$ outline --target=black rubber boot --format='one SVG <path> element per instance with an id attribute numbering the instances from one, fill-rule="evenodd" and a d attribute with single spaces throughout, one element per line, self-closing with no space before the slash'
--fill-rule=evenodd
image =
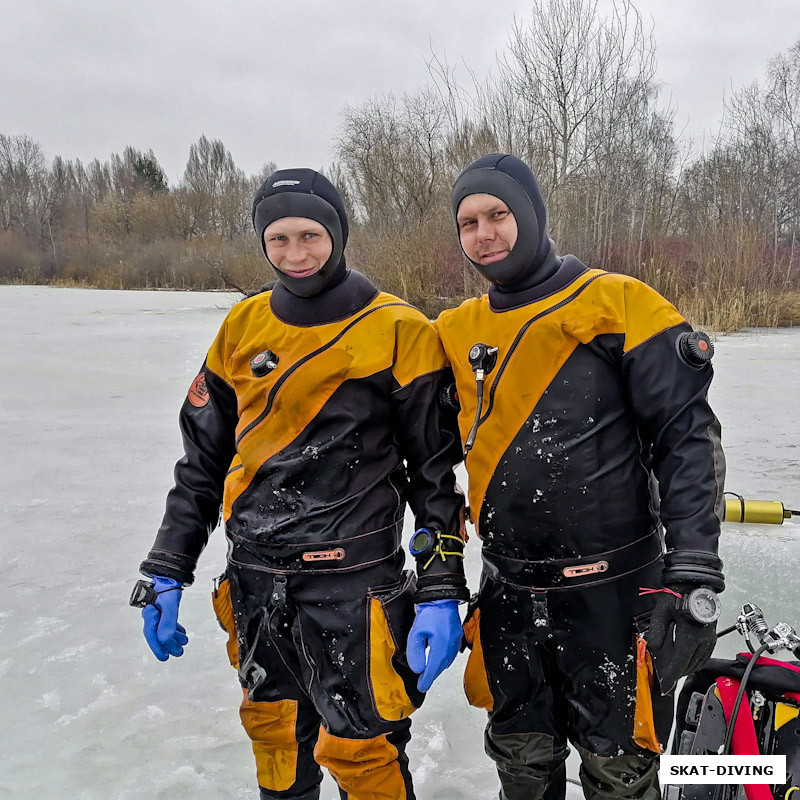
<path id="1" fill-rule="evenodd" d="M 582 748 L 577 747 L 581 760 L 580 777 L 586 800 L 613 800 L 620 798 L 627 800 L 662 800 L 658 779 L 658 757 L 643 755 L 624 755 L 616 757 L 603 757 L 597 756 Z"/>
<path id="2" fill-rule="evenodd" d="M 553 738 L 549 735 L 537 733 L 511 734 L 497 735 L 487 728 L 485 739 L 485 750 L 496 765 L 501 785 L 500 800 L 564 800 L 566 791 L 566 776 L 565 761 L 569 751 L 565 748 L 556 755 L 553 751 Z"/>

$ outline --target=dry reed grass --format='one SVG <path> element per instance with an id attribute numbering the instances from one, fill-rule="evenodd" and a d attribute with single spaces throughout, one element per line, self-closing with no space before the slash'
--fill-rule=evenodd
<path id="1" fill-rule="evenodd" d="M 648 243 L 648 257 L 641 263 L 625 263 L 624 248 L 614 262 L 619 270 L 645 281 L 669 300 L 696 326 L 723 333 L 747 327 L 800 326 L 800 277 L 793 272 L 791 256 L 774 257 L 756 231 L 719 226 L 694 232 L 694 236 Z M 147 243 L 78 238 L 63 243 L 61 262 L 43 266 L 20 237 L 7 234 L 0 236 L 0 280 L 10 283 L 47 283 L 58 286 L 77 286 L 111 289 L 172 289 L 195 290 L 236 289 L 249 294 L 274 277 L 252 236 L 228 240 L 210 236 L 190 240 L 156 239 Z M 441 311 L 486 291 L 484 280 L 466 262 L 458 246 L 449 215 L 442 214 L 413 227 L 390 225 L 353 226 L 348 251 L 349 264 L 368 275 L 380 289 L 401 296 L 434 319 Z M 2 270 L 3 264 L 25 263 L 22 271 Z M 575 253 L 592 265 L 591 255 Z"/>

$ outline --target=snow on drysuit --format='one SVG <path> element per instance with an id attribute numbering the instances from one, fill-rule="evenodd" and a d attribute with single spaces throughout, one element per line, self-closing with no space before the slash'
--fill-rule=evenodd
<path id="1" fill-rule="evenodd" d="M 636 680 L 646 655 L 635 648 L 636 628 L 654 601 L 638 595 L 640 587 L 660 587 L 664 566 L 659 521 L 649 486 L 652 469 L 661 491 L 660 518 L 666 528 L 667 570 L 678 567 L 688 551 L 720 576 L 717 553 L 724 467 L 717 421 L 705 399 L 712 376 L 710 363 L 698 369 L 685 363 L 676 352 L 676 337 L 691 328 L 674 307 L 649 287 L 627 276 L 589 269 L 574 257 L 557 258 L 545 231 L 545 209 L 532 173 L 519 159 L 498 155 L 481 158 L 461 175 L 453 190 L 453 215 L 466 195 L 484 193 L 503 199 L 516 218 L 519 234 L 509 256 L 488 268 L 472 262 L 493 284 L 487 294 L 441 314 L 436 324 L 454 373 L 460 405 L 459 426 L 466 449 L 471 517 L 482 540 L 484 566 L 478 602 L 464 629 L 472 648 L 464 683 L 470 702 L 489 710 L 485 747 L 497 766 L 506 800 L 562 796 L 567 738 L 577 746 L 582 759 L 581 777 L 587 797 L 658 798 L 655 752 L 666 742 L 671 720 L 671 701 Z M 471 349 L 477 343 L 490 352 L 480 407 Z"/>
<path id="2" fill-rule="evenodd" d="M 434 329 L 422 313 L 395 297 L 378 291 L 364 276 L 347 269 L 342 255 L 348 226 L 339 195 L 327 180 L 310 170 L 284 170 L 271 176 L 256 196 L 253 221 L 260 239 L 269 223 L 283 217 L 305 217 L 322 222 L 333 238 L 333 254 L 320 271 L 307 279 L 280 275 L 274 288 L 238 303 L 228 314 L 179 415 L 186 453 L 176 467 L 176 485 L 169 494 L 164 521 L 141 572 L 191 583 L 196 562 L 222 511 L 229 548 L 226 574 L 214 593 L 215 611 L 229 635 L 228 651 L 245 691 L 240 716 L 254 747 L 261 798 L 317 798 L 322 765 L 329 769 L 347 798 L 414 798 L 404 750 L 409 737 L 409 716 L 424 700 L 404 656 L 405 642 L 414 617 L 414 601 L 467 597 L 461 557 L 447 556 L 416 575 L 403 569 L 401 533 L 406 498 L 419 524 L 461 536 L 464 497 L 456 490 L 452 465 L 461 458 L 455 419 L 442 409 L 438 398 L 443 383 L 453 380 Z"/>

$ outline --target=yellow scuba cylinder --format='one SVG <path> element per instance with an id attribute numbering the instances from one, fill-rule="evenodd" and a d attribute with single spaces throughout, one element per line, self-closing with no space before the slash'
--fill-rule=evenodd
<path id="1" fill-rule="evenodd" d="M 777 501 L 749 500 L 730 491 L 724 494 L 733 496 L 725 498 L 724 522 L 764 524 L 782 524 L 785 519 L 789 519 L 794 515 L 800 515 L 795 511 L 785 508 L 782 502 Z"/>

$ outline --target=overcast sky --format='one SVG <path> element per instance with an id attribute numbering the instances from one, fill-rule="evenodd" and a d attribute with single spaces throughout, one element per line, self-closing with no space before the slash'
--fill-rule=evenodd
<path id="1" fill-rule="evenodd" d="M 412 92 L 429 81 L 426 60 L 435 51 L 453 64 L 463 62 L 478 76 L 485 75 L 506 43 L 514 15 L 527 21 L 531 5 L 523 0 L 141 0 L 76 0 L 0 0 L 0 134 L 28 134 L 41 143 L 47 157 L 106 159 L 129 144 L 141 149 L 153 149 L 172 183 L 181 178 L 190 145 L 202 135 L 223 140 L 239 166 L 251 175 L 269 160 L 281 166 L 323 166 L 333 161 L 333 146 L 342 107 L 382 93 Z M 647 22 L 654 25 L 663 97 L 677 107 L 676 122 L 700 142 L 717 130 L 725 92 L 763 77 L 767 59 L 788 49 L 800 35 L 800 0 L 634 0 Z"/>

